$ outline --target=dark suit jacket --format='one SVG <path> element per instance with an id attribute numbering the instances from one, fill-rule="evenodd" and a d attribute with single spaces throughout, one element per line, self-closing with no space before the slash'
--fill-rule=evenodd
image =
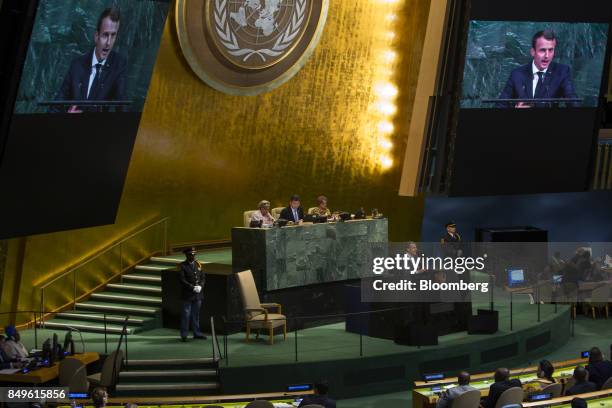
<path id="1" fill-rule="evenodd" d="M 96 87 L 92 84 L 89 97 L 87 99 L 87 93 L 91 69 L 93 50 L 72 60 L 61 87 L 56 96 L 56 100 L 92 100 L 101 101 L 126 100 L 126 85 L 127 61 L 125 57 L 112 50 L 101 70 L 101 76 Z"/>
<path id="2" fill-rule="evenodd" d="M 511 379 L 506 381 L 496 382 L 490 386 L 489 393 L 486 399 L 484 400 L 483 405 L 484 408 L 494 408 L 499 398 L 503 392 L 510 388 L 515 387 L 521 387 L 521 383 L 519 379 Z"/>
<path id="3" fill-rule="evenodd" d="M 293 216 L 293 212 L 291 208 L 292 207 L 287 207 L 282 210 L 280 214 L 280 218 L 286 219 L 290 221 L 296 221 Z M 300 206 L 297 210 L 298 215 L 300 220 L 303 220 L 304 216 L 303 208 L 301 207 Z"/>
<path id="4" fill-rule="evenodd" d="M 592 364 L 587 364 L 586 369 L 589 373 L 589 380 L 597 385 L 597 389 L 599 390 L 608 378 L 612 377 L 612 362 L 606 360 Z"/>
<path id="5" fill-rule="evenodd" d="M 336 408 L 336 401 L 332 399 L 325 395 L 308 395 L 303 398 L 298 408 L 303 407 L 307 405 L 314 405 L 318 404 L 326 408 Z"/>
<path id="6" fill-rule="evenodd" d="M 566 391 L 565 394 L 567 396 L 575 395 L 585 393 L 597 391 L 597 385 L 594 383 L 590 381 L 586 381 L 581 383 L 577 383 Z"/>
<path id="7" fill-rule="evenodd" d="M 549 67 L 543 81 L 544 91 L 544 98 L 575 98 L 576 96 L 572 81 L 570 67 L 566 65 L 552 62 Z M 529 63 L 513 70 L 502 92 L 499 97 L 501 99 L 518 99 L 533 98 L 533 77 L 532 66 L 533 62 Z M 502 104 L 498 107 L 513 107 L 515 104 Z"/>
<path id="8" fill-rule="evenodd" d="M 7 354 L 0 348 L 0 369 L 4 369 L 11 368 L 11 360 Z"/>
<path id="9" fill-rule="evenodd" d="M 453 237 L 447 232 L 441 239 L 442 251 L 445 257 L 455 257 L 458 255 L 458 251 L 462 249 L 461 236 L 456 232 Z"/>
<path id="10" fill-rule="evenodd" d="M 205 275 L 199 262 L 195 261 L 193 266 L 187 261 L 183 261 L 179 266 L 179 278 L 182 285 L 181 298 L 184 301 L 203 300 L 203 290 L 205 282 Z M 202 286 L 202 292 L 195 294 L 192 289 L 197 285 Z"/>

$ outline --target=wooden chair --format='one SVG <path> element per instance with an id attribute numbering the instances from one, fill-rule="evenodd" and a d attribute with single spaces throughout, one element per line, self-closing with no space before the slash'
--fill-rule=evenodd
<path id="1" fill-rule="evenodd" d="M 606 380 L 602 386 L 601 390 L 603 390 L 612 389 L 612 377 L 611 377 Z"/>
<path id="2" fill-rule="evenodd" d="M 593 319 L 595 319 L 596 315 L 595 313 L 596 309 L 603 309 L 607 320 L 609 316 L 609 308 L 608 303 L 610 299 L 610 286 L 606 284 L 606 285 L 597 288 L 592 291 L 590 296 L 584 300 L 587 311 L 592 314 Z"/>
<path id="3" fill-rule="evenodd" d="M 552 394 L 552 398 L 555 398 L 560 397 L 562 392 L 563 386 L 561 383 L 554 383 L 548 385 L 541 390 L 541 393 L 550 393 Z"/>
<path id="4" fill-rule="evenodd" d="M 245 316 L 246 334 L 246 340 L 248 343 L 251 329 L 258 329 L 257 337 L 258 339 L 260 329 L 264 329 L 268 331 L 270 344 L 274 344 L 274 328 L 283 326 L 284 341 L 286 339 L 287 331 L 286 318 L 282 313 L 282 306 L 277 303 L 261 303 L 253 277 L 251 270 L 236 273 L 237 280 L 243 303 Z M 276 313 L 270 313 L 269 309 L 276 309 Z"/>
<path id="5" fill-rule="evenodd" d="M 452 408 L 478 408 L 480 403 L 480 390 L 470 390 L 458 396 L 452 403 Z"/>
<path id="6" fill-rule="evenodd" d="M 569 304 L 571 307 L 571 315 L 574 320 L 576 317 L 576 305 L 578 293 L 578 288 L 577 284 L 569 282 L 562 284 L 556 300 L 558 304 L 559 303 Z"/>
<path id="7" fill-rule="evenodd" d="M 503 392 L 500 396 L 494 408 L 501 408 L 505 406 L 510 405 L 521 404 L 523 400 L 524 394 L 522 387 L 512 387 Z"/>
<path id="8" fill-rule="evenodd" d="M 276 207 L 271 210 L 271 213 L 275 220 L 277 220 L 279 217 L 280 219 L 280 214 L 285 207 Z"/>
<path id="9" fill-rule="evenodd" d="M 121 369 L 123 361 L 123 350 L 115 350 L 106 357 L 103 364 L 101 372 L 87 377 L 90 384 L 95 387 L 101 386 L 109 388 L 113 388 L 115 385 Z"/>
<path id="10" fill-rule="evenodd" d="M 63 387 L 68 387 L 70 392 L 77 393 L 86 393 L 89 388 L 87 377 L 85 364 L 80 360 L 73 358 L 66 358 L 59 362 L 59 385 Z"/>
<path id="11" fill-rule="evenodd" d="M 248 210 L 250 211 L 245 211 L 243 214 L 243 219 L 244 227 L 247 227 L 247 229 L 250 225 L 250 221 L 252 214 L 259 210 Z"/>

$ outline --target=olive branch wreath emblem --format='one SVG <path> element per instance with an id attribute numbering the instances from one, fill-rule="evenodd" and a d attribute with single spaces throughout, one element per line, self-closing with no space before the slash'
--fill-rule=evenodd
<path id="1" fill-rule="evenodd" d="M 226 7 L 228 0 L 215 0 L 214 14 L 215 26 L 216 32 L 220 39 L 221 44 L 227 49 L 229 54 L 237 57 L 245 56 L 241 61 L 245 62 L 251 57 L 255 55 L 259 56 L 263 62 L 267 61 L 266 56 L 275 57 L 281 55 L 291 44 L 300 31 L 304 21 L 306 9 L 306 0 L 296 0 L 296 6 L 290 22 L 287 28 L 278 38 L 272 47 L 256 50 L 248 48 L 241 48 L 234 33 L 231 29 L 228 16 L 229 12 Z"/>

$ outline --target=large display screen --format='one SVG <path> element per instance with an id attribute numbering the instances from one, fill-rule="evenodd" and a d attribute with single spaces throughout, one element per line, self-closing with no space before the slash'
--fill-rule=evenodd
<path id="1" fill-rule="evenodd" d="M 169 7 L 168 0 L 3 0 L 1 18 L 11 18 L 10 8 L 16 6 L 18 1 L 28 2 L 29 10 L 35 10 L 21 28 L 24 40 L 16 59 L 18 68 L 11 79 L 15 86 L 10 104 L 2 113 L 9 121 L 3 123 L 4 131 L 0 138 L 0 187 L 5 193 L 0 201 L 0 239 L 33 234 L 110 224 L 115 220 L 143 108 L 148 91 Z"/>
<path id="2" fill-rule="evenodd" d="M 608 81 L 610 23 L 612 19 L 612 2 L 608 0 L 592 0 L 587 3 L 570 0 L 500 0 L 493 3 L 489 0 L 471 0 L 460 17 L 464 49 L 456 57 L 457 74 L 453 86 L 457 96 L 453 117 L 452 168 L 450 172 L 448 193 L 453 196 L 523 194 L 586 191 L 589 186 L 600 119 Z"/>
<path id="3" fill-rule="evenodd" d="M 143 0 L 127 0 L 111 2 L 100 0 L 40 0 L 15 106 L 15 113 L 73 112 L 111 110 L 110 106 L 104 106 L 103 102 L 115 102 L 111 109 L 135 112 L 142 111 L 168 8 L 167 1 Z M 61 105 L 60 101 L 85 101 L 98 106 Z"/>
<path id="4" fill-rule="evenodd" d="M 462 87 L 461 108 L 517 108 L 540 107 L 598 107 L 608 39 L 609 24 L 603 23 L 572 23 L 471 20 L 469 30 Z"/>

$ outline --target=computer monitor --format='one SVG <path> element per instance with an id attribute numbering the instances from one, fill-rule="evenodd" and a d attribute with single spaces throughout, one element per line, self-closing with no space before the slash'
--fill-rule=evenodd
<path id="1" fill-rule="evenodd" d="M 558 284 L 562 283 L 563 275 L 553 275 L 553 283 Z"/>
<path id="2" fill-rule="evenodd" d="M 422 377 L 425 382 L 431 381 L 440 380 L 444 379 L 445 377 L 443 373 L 431 373 L 427 374 L 424 374 L 423 377 Z"/>
<path id="3" fill-rule="evenodd" d="M 528 397 L 529 401 L 540 401 L 552 399 L 552 393 L 535 393 L 537 394 L 533 394 Z"/>
<path id="4" fill-rule="evenodd" d="M 313 384 L 296 384 L 294 385 L 288 385 L 287 388 L 287 392 L 309 391 L 313 389 Z"/>
<path id="5" fill-rule="evenodd" d="M 67 331 L 65 335 L 63 346 L 63 351 L 64 355 L 68 354 L 70 350 L 70 354 L 74 354 L 74 349 L 73 345 L 70 349 L 72 343 L 72 336 L 71 331 Z"/>
<path id="6" fill-rule="evenodd" d="M 526 283 L 525 268 L 521 268 L 515 267 L 517 268 L 507 268 L 508 283 L 508 287 L 515 287 L 524 285 Z"/>
<path id="7" fill-rule="evenodd" d="M 58 360 L 59 359 L 58 346 L 58 337 L 56 333 L 54 333 L 52 339 L 51 361 L 52 362 L 54 362 Z"/>

